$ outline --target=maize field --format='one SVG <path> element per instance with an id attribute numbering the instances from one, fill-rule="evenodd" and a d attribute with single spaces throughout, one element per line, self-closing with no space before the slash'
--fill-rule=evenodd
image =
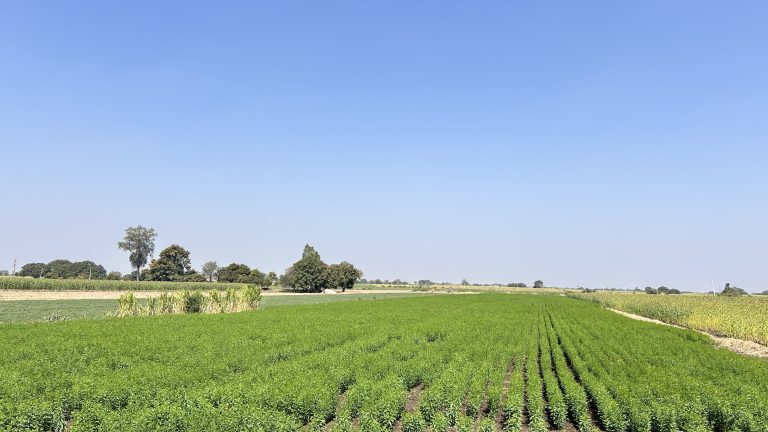
<path id="1" fill-rule="evenodd" d="M 174 282 L 152 281 L 138 281 L 95 279 L 58 279 L 6 276 L 0 278 L 0 290 L 26 290 L 49 291 L 64 291 L 68 290 L 85 291 L 164 291 L 187 290 L 225 290 L 234 286 L 243 286 L 243 284 L 208 282 Z"/>

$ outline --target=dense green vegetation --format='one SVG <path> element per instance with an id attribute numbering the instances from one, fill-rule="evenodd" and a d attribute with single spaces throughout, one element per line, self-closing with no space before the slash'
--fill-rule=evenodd
<path id="1" fill-rule="evenodd" d="M 573 297 L 591 301 L 606 307 L 615 309 L 719 335 L 751 340 L 768 345 L 768 297 L 760 296 L 696 295 L 692 294 L 673 296 L 660 296 L 637 293 L 568 293 Z"/>
<path id="2" fill-rule="evenodd" d="M 558 296 L 475 295 L 430 297 L 280 308 L 234 314 L 159 316 L 0 326 L 0 430 L 59 430 L 68 424 L 72 431 L 112 430 L 117 431 L 232 431 L 353 430 L 370 431 L 391 430 L 399 421 L 410 430 L 444 430 L 451 424 L 459 430 L 519 430 L 525 422 L 530 430 L 542 430 L 567 421 L 583 432 L 597 427 L 607 431 L 768 431 L 768 363 L 713 348 L 706 337 L 693 332 L 634 321 L 601 309 L 594 304 Z M 418 405 L 405 412 L 406 401 L 419 388 Z"/>

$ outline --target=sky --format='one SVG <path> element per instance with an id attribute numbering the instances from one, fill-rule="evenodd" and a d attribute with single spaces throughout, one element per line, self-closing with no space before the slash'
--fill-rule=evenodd
<path id="1" fill-rule="evenodd" d="M 209 260 L 244 263 L 261 270 L 281 272 L 299 257 L 306 242 L 314 246 L 326 262 L 352 261 L 369 278 L 489 283 L 544 281 L 548 286 L 627 287 L 659 286 L 704 291 L 728 282 L 754 292 L 768 290 L 768 3 L 762 1 L 483 1 L 305 1 L 254 2 L 142 1 L 9 1 L 0 2 L 0 269 L 56 259 L 93 260 L 111 270 L 130 272 L 129 255 L 116 247 L 127 226 L 143 225 L 157 229 L 157 251 L 176 242 L 189 250 L 195 267 Z"/>

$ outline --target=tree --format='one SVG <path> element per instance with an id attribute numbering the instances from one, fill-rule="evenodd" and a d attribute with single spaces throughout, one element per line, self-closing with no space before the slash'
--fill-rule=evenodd
<path id="1" fill-rule="evenodd" d="M 112 271 L 107 274 L 106 279 L 111 280 L 119 280 L 122 278 L 122 274 L 119 272 L 116 271 Z"/>
<path id="2" fill-rule="evenodd" d="M 731 284 L 727 282 L 721 294 L 727 296 L 740 296 L 745 295 L 748 293 L 746 291 L 742 289 L 735 286 L 731 286 Z"/>
<path id="3" fill-rule="evenodd" d="M 347 262 L 343 262 L 327 266 L 325 277 L 327 286 L 334 289 L 342 288 L 341 289 L 343 293 L 347 289 L 353 288 L 355 281 L 362 277 L 362 272 L 356 268 L 351 264 Z"/>
<path id="4" fill-rule="evenodd" d="M 8 270 L 0 270 L 0 276 L 9 276 L 9 274 L 10 274 Z"/>
<path id="5" fill-rule="evenodd" d="M 264 278 L 264 282 L 262 286 L 263 288 L 267 288 L 271 287 L 277 283 L 278 279 L 277 275 L 274 271 L 270 271 Z"/>
<path id="6" fill-rule="evenodd" d="M 657 294 L 657 293 L 656 289 L 653 288 L 649 286 L 648 286 L 643 290 L 648 294 Z"/>
<path id="7" fill-rule="evenodd" d="M 125 235 L 123 241 L 118 242 L 118 247 L 122 250 L 129 252 L 129 260 L 131 264 L 136 270 L 136 279 L 138 282 L 140 275 L 140 271 L 143 266 L 147 264 L 148 258 L 153 255 L 155 246 L 154 241 L 157 235 L 154 229 L 144 227 L 140 225 L 135 227 L 130 227 L 125 230 Z"/>
<path id="8" fill-rule="evenodd" d="M 29 263 L 24 265 L 23 265 L 17 274 L 19 276 L 33 277 L 35 278 L 42 277 L 46 265 L 43 263 Z"/>
<path id="9" fill-rule="evenodd" d="M 669 294 L 670 289 L 668 287 L 664 286 L 659 286 L 656 291 L 660 294 Z"/>
<path id="10" fill-rule="evenodd" d="M 239 264 L 233 263 L 225 267 L 219 268 L 216 276 L 218 282 L 241 282 L 245 281 L 249 278 L 251 274 L 251 270 L 248 266 L 244 264 Z"/>
<path id="11" fill-rule="evenodd" d="M 202 274 L 207 278 L 209 282 L 213 282 L 213 278 L 216 274 L 219 268 L 216 261 L 210 261 L 203 264 L 202 269 Z"/>
<path id="12" fill-rule="evenodd" d="M 468 281 L 466 279 L 462 279 L 461 284 L 461 285 L 466 286 L 470 285 Z"/>
<path id="13" fill-rule="evenodd" d="M 543 288 L 544 286 L 544 284 L 542 280 L 536 280 L 533 285 L 533 288 Z"/>
<path id="14" fill-rule="evenodd" d="M 322 290 L 325 282 L 325 273 L 327 266 L 321 259 L 319 253 L 311 246 L 307 244 L 304 248 L 302 258 L 286 270 L 284 280 L 287 286 L 299 291 L 314 292 L 318 292 Z"/>
<path id="15" fill-rule="evenodd" d="M 192 271 L 192 269 L 189 251 L 179 245 L 174 244 L 162 250 L 158 259 L 151 262 L 149 269 L 149 279 L 157 281 L 173 281 L 178 280 Z"/>

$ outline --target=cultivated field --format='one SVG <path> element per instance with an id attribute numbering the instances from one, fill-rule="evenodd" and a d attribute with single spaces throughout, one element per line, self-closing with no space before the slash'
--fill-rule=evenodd
<path id="1" fill-rule="evenodd" d="M 109 292 L 112 296 L 92 298 L 85 297 L 72 299 L 67 297 L 60 299 L 39 299 L 29 300 L 27 296 L 22 300 L 4 300 L 0 292 L 0 323 L 25 322 L 70 319 L 93 318 L 102 318 L 117 311 L 117 295 L 121 292 Z M 402 292 L 371 292 L 359 293 L 349 291 L 345 294 L 329 295 L 314 294 L 310 295 L 294 294 L 262 293 L 262 300 L 259 306 L 260 309 L 278 306 L 284 306 L 348 301 L 371 300 L 429 295 L 420 293 Z M 136 296 L 142 306 L 147 301 L 140 295 L 148 292 L 139 292 Z M 67 291 L 59 294 L 68 294 L 73 292 Z M 91 291 L 86 293 L 92 294 L 100 292 Z M 33 292 L 38 294 L 43 292 Z"/>
<path id="2" fill-rule="evenodd" d="M 569 293 L 570 296 L 591 301 L 612 309 L 616 309 L 669 323 L 687 327 L 718 335 L 754 341 L 768 346 L 768 296 L 748 296 L 734 297 L 703 295 L 651 295 L 643 293 Z"/>
<path id="3" fill-rule="evenodd" d="M 146 281 L 109 280 L 99 279 L 58 279 L 6 276 L 0 278 L 0 290 L 29 290 L 52 291 L 64 291 L 68 290 L 79 291 L 160 291 L 183 290 L 210 290 L 214 289 L 225 290 L 234 286 L 240 286 L 244 284 L 205 282 L 168 282 Z"/>
<path id="4" fill-rule="evenodd" d="M 232 314 L 146 317 L 0 325 L 0 430 L 219 431 L 390 431 L 502 430 L 543 432 L 549 429 L 659 432 L 686 431 L 768 431 L 768 362 L 714 349 L 709 338 L 691 331 L 630 320 L 590 303 L 565 297 L 490 294 L 465 296 L 439 296 L 298 306 Z"/>

